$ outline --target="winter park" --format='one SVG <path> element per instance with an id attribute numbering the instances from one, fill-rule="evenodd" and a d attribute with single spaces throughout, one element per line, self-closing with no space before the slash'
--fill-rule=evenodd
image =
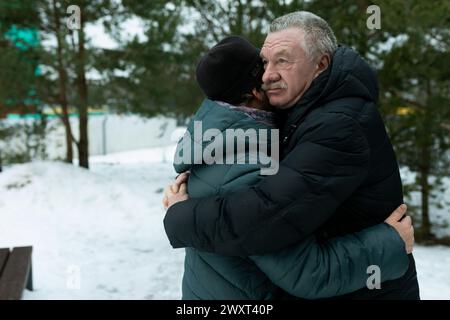
<path id="1" fill-rule="evenodd" d="M 0 0 L 0 300 L 260 300 L 311 299 L 450 300 L 450 156 L 449 27 L 450 6 L 444 1 L 412 1 L 408 8 L 394 1 L 363 2 L 347 1 L 336 7 L 325 1 L 151 1 L 126 1 Z"/>

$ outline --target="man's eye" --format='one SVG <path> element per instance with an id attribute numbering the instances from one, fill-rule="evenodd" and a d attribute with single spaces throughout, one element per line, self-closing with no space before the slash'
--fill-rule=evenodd
<path id="1" fill-rule="evenodd" d="M 287 60 L 283 58 L 280 58 L 276 61 L 279 63 L 283 64 L 289 62 Z"/>

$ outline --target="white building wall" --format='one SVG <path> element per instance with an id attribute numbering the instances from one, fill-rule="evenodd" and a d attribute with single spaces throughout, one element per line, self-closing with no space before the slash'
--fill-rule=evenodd
<path id="1" fill-rule="evenodd" d="M 123 151 L 140 149 L 167 145 L 171 143 L 171 137 L 176 127 L 176 120 L 164 117 L 144 118 L 134 115 L 118 115 L 112 114 L 106 115 L 90 116 L 88 124 L 89 144 L 89 151 L 90 155 L 98 155 L 114 153 Z M 48 120 L 48 127 L 53 129 L 48 130 L 46 142 L 46 150 L 50 159 L 65 158 L 65 129 L 59 119 L 54 118 Z M 24 148 L 24 137 L 18 137 L 8 142 L 9 146 L 2 146 L 6 148 L 18 150 Z M 77 140 L 79 136 L 78 118 L 74 117 L 70 119 L 74 136 Z M 25 120 L 7 119 L 3 121 L 7 124 L 24 123 L 24 121 L 34 121 L 29 119 Z M 75 143 L 74 146 L 74 156 L 77 157 L 77 151 Z"/>

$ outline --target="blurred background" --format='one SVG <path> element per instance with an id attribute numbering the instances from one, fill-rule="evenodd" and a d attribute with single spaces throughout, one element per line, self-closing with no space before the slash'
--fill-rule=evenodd
<path id="1" fill-rule="evenodd" d="M 0 0 L 0 247 L 33 244 L 37 290 L 26 293 L 25 298 L 138 298 L 179 299 L 183 252 L 171 249 L 162 229 L 163 208 L 160 204 L 163 189 L 175 176 L 171 166 L 174 145 L 203 98 L 195 80 L 195 66 L 201 54 L 227 34 L 243 35 L 258 46 L 262 45 L 270 23 L 275 18 L 292 11 L 308 10 L 328 20 L 339 42 L 353 47 L 377 69 L 380 83 L 380 111 L 398 156 L 409 213 L 413 215 L 419 244 L 416 255 L 424 298 L 450 299 L 450 282 L 446 273 L 450 265 L 450 194 L 450 1 L 349 0 L 327 1 L 188 0 L 178 1 L 141 0 L 94 0 L 90 1 L 36 0 Z M 378 13 L 367 9 L 372 5 L 378 6 L 379 27 L 371 28 L 369 21 Z"/>

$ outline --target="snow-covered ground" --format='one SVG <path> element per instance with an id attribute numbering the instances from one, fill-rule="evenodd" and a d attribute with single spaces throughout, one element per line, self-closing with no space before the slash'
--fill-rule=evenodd
<path id="1" fill-rule="evenodd" d="M 162 223 L 164 212 L 161 202 L 161 190 L 175 176 L 169 163 L 164 163 L 160 148 L 129 153 L 129 158 L 123 155 L 105 156 L 103 161 L 93 157 L 90 171 L 62 163 L 40 162 L 10 167 L 0 174 L 0 247 L 33 245 L 33 276 L 35 291 L 24 294 L 26 299 L 177 299 L 181 296 L 180 286 L 183 266 L 184 251 L 172 249 L 165 235 Z M 169 159 L 173 149 L 168 148 Z M 140 157 L 146 162 L 138 162 Z"/>
<path id="2" fill-rule="evenodd" d="M 91 171 L 65 164 L 53 162 L 39 162 L 8 167 L 0 175 L 0 248 L 33 244 L 33 276 L 35 291 L 25 291 L 24 299 L 179 299 L 181 295 L 180 285 L 183 268 L 184 251 L 171 248 L 164 231 L 162 221 L 164 213 L 161 203 L 162 190 L 175 176 L 170 163 L 174 149 L 170 147 L 149 149 L 91 158 Z M 450 248 L 416 246 L 415 253 L 422 299 L 450 299 Z"/>

